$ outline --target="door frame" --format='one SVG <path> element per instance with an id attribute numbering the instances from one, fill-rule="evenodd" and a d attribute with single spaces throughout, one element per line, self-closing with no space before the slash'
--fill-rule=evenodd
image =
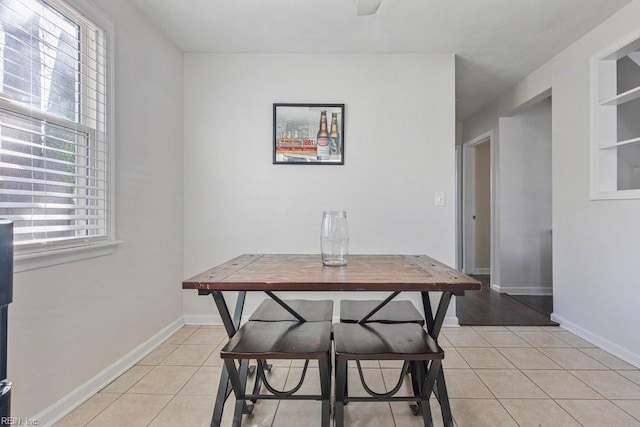
<path id="1" fill-rule="evenodd" d="M 473 220 L 475 205 L 475 148 L 480 144 L 485 143 L 489 143 L 491 155 L 490 156 L 490 214 L 490 274 L 493 278 L 495 257 L 494 245 L 495 215 L 495 195 L 494 176 L 495 160 L 494 151 L 495 147 L 494 140 L 494 131 L 490 130 L 462 144 L 462 194 L 461 225 L 462 269 L 467 274 L 475 274 L 475 232 Z"/>

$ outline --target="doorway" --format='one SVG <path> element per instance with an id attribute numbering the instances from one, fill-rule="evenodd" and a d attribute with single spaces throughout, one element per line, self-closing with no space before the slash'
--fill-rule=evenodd
<path id="1" fill-rule="evenodd" d="M 550 319 L 553 302 L 552 296 L 551 143 L 551 100 L 549 96 L 523 107 L 509 116 L 497 118 L 499 144 L 490 131 L 462 144 L 462 206 L 460 214 L 462 258 L 461 266 L 464 272 L 478 278 L 483 284 L 483 291 L 470 293 L 456 300 L 458 320 L 464 325 L 556 325 Z M 486 240 L 489 241 L 489 259 L 486 258 Z"/>
<path id="2" fill-rule="evenodd" d="M 463 144 L 463 210 L 462 233 L 463 237 L 462 248 L 462 260 L 463 270 L 466 274 L 477 275 L 491 275 L 492 243 L 492 211 L 493 201 L 491 171 L 492 171 L 491 152 L 493 133 L 490 132 Z"/>

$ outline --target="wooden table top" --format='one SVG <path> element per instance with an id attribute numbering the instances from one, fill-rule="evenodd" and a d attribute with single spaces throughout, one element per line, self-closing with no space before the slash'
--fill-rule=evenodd
<path id="1" fill-rule="evenodd" d="M 347 266 L 337 267 L 323 266 L 320 254 L 287 255 L 281 254 L 245 254 L 204 272 L 183 282 L 183 289 L 213 290 L 280 291 L 449 291 L 481 290 L 480 282 L 427 256 L 421 255 L 347 255 Z"/>

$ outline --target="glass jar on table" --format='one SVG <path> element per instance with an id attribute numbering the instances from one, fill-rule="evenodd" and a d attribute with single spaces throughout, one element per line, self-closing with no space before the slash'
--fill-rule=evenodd
<path id="1" fill-rule="evenodd" d="M 324 211 L 323 214 L 321 229 L 321 251 L 323 264 L 327 266 L 343 266 L 347 264 L 348 244 L 349 238 L 346 211 Z"/>

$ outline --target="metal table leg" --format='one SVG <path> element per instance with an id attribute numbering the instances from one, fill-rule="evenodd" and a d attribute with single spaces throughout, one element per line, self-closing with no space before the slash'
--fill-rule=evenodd
<path id="1" fill-rule="evenodd" d="M 441 330 L 453 292 L 443 292 L 435 315 L 433 316 L 428 292 L 421 292 L 422 296 L 424 312 L 429 334 L 436 342 Z M 449 403 L 447 390 L 442 365 L 438 369 L 436 380 L 436 386 L 434 391 L 441 407 L 444 425 L 447 426 L 453 426 L 453 420 Z"/>
<path id="2" fill-rule="evenodd" d="M 222 292 L 216 291 L 201 290 L 198 295 L 205 295 L 210 294 L 212 295 L 226 331 L 229 338 L 233 337 L 239 328 L 246 296 L 246 291 L 239 291 L 237 297 L 233 318 L 231 316 Z M 211 422 L 211 427 L 220 427 L 225 403 L 230 393 L 230 385 L 229 373 L 225 365 L 222 370 L 219 386 Z M 246 384 L 248 361 L 245 361 L 244 370 L 241 364 L 240 374 L 240 383 Z M 246 405 L 241 405 L 241 409 L 245 409 Z M 235 407 L 238 408 L 238 402 Z"/>
<path id="3" fill-rule="evenodd" d="M 400 291 L 395 291 L 380 303 L 377 306 L 361 319 L 358 322 L 358 324 L 363 325 L 367 322 L 367 320 L 373 316 L 389 302 L 393 299 L 398 295 L 400 294 Z"/>

